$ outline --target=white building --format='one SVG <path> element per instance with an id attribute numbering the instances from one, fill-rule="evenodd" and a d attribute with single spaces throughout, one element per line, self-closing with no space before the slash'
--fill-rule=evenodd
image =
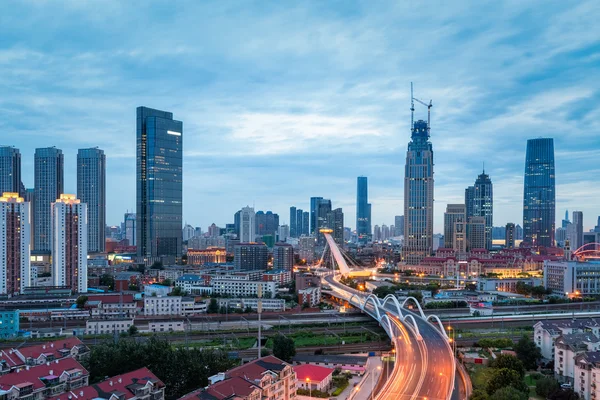
<path id="1" fill-rule="evenodd" d="M 596 351 L 600 350 L 600 338 L 593 334 L 588 332 L 578 333 L 566 334 L 558 337 L 555 342 L 554 370 L 555 376 L 560 382 L 575 383 L 575 359 L 578 355 L 588 351 Z"/>
<path id="2" fill-rule="evenodd" d="M 254 242 L 256 229 L 255 218 L 255 213 L 254 208 L 248 206 L 244 207 L 240 210 L 240 227 L 239 238 L 241 243 L 247 243 Z"/>
<path id="3" fill-rule="evenodd" d="M 11 296 L 16 294 L 23 293 L 25 288 L 32 285 L 31 269 L 30 262 L 30 244 L 31 236 L 30 203 L 25 201 L 15 193 L 4 193 L 0 198 L 0 295 L 6 295 Z"/>
<path id="4" fill-rule="evenodd" d="M 545 260 L 543 268 L 544 272 L 544 285 L 547 289 L 551 289 L 555 293 L 568 296 L 575 293 L 579 296 L 593 296 L 600 295 L 600 263 L 596 262 L 556 261 L 551 261 Z"/>
<path id="5" fill-rule="evenodd" d="M 167 296 L 170 292 L 171 294 L 172 288 L 169 286 L 160 285 L 156 284 L 151 284 L 153 285 L 148 285 L 144 286 L 144 295 L 145 297 L 156 296 Z"/>
<path id="6" fill-rule="evenodd" d="M 274 298 L 276 294 L 276 290 L 277 286 L 275 282 L 251 281 L 226 279 L 212 279 L 211 284 L 213 287 L 213 293 L 223 295 L 228 295 L 236 297 L 257 297 L 259 294 L 259 287 L 262 291 L 262 297 L 267 298 Z"/>
<path id="7" fill-rule="evenodd" d="M 278 229 L 278 240 L 284 242 L 285 242 L 290 235 L 290 229 L 288 225 L 281 225 Z"/>
<path id="8" fill-rule="evenodd" d="M 576 333 L 590 332 L 597 336 L 600 336 L 600 323 L 594 319 L 588 318 L 574 320 L 570 319 L 558 320 L 545 320 L 537 322 L 534 326 L 534 341 L 540 350 L 541 354 L 544 359 L 550 360 L 554 359 L 555 351 L 555 342 L 558 336 Z"/>
<path id="9" fill-rule="evenodd" d="M 150 321 L 148 324 L 148 332 L 182 332 L 185 330 L 185 326 L 184 321 L 180 320 L 176 321 L 170 320 L 167 321 L 161 320 L 157 321 Z"/>
<path id="10" fill-rule="evenodd" d="M 182 297 L 178 296 L 151 296 L 144 298 L 144 315 L 148 316 L 161 315 L 182 315 Z"/>
<path id="11" fill-rule="evenodd" d="M 86 321 L 86 335 L 114 334 L 119 334 L 128 331 L 130 326 L 134 325 L 133 319 L 119 319 L 101 320 L 91 319 Z"/>
<path id="12" fill-rule="evenodd" d="M 195 235 L 195 228 L 188 224 L 186 224 L 183 229 L 182 231 L 182 235 L 183 241 L 187 241 Z"/>
<path id="13" fill-rule="evenodd" d="M 127 239 L 129 246 L 137 246 L 136 235 L 136 213 L 127 213 L 124 215 L 125 235 L 125 239 Z"/>
<path id="14" fill-rule="evenodd" d="M 51 205 L 52 237 L 51 245 L 52 253 L 52 269 L 53 285 L 58 286 L 66 286 L 76 293 L 87 293 L 87 243 L 88 239 L 87 228 L 87 204 L 81 203 L 73 194 L 61 194 L 59 199 Z"/>
<path id="15" fill-rule="evenodd" d="M 574 391 L 579 394 L 580 398 L 584 400 L 594 400 L 600 397 L 600 352 L 596 351 L 592 352 L 586 352 L 578 355 L 575 359 L 575 374 Z"/>
<path id="16" fill-rule="evenodd" d="M 298 302 L 301 306 L 306 303 L 311 307 L 318 306 L 321 300 L 321 286 L 311 286 L 313 287 L 308 287 L 297 291 L 298 297 Z"/>
<path id="17" fill-rule="evenodd" d="M 191 316 L 199 314 L 203 314 L 207 312 L 208 302 L 203 300 L 197 302 L 196 299 L 192 297 L 183 297 L 181 303 L 181 311 L 182 315 L 187 316 Z"/>
<path id="18" fill-rule="evenodd" d="M 219 307 L 223 306 L 232 309 L 244 309 L 248 307 L 255 311 L 258 309 L 258 298 L 219 298 L 218 301 Z M 265 298 L 261 299 L 262 304 L 261 311 L 285 311 L 285 299 Z"/>

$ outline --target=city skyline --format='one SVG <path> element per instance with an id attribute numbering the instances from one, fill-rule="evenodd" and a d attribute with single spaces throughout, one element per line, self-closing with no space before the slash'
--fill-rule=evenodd
<path id="1" fill-rule="evenodd" d="M 358 4 L 345 5 L 344 9 L 311 3 L 297 7 L 258 7 L 233 11 L 223 8 L 210 15 L 222 24 L 192 24 L 185 14 L 209 18 L 200 4 L 168 10 L 169 28 L 158 26 L 155 34 L 142 31 L 129 21 L 130 15 L 147 22 L 160 20 L 165 11 L 147 10 L 133 14 L 128 4 L 109 3 L 84 9 L 69 4 L 53 11 L 63 27 L 55 30 L 49 22 L 34 23 L 40 15 L 47 14 L 49 5 L 39 4 L 24 10 L 18 4 L 2 16 L 0 62 L 4 98 L 0 100 L 3 131 L 10 133 L 3 143 L 20 149 L 23 182 L 27 188 L 33 187 L 33 148 L 57 146 L 64 154 L 64 193 L 76 193 L 76 150 L 98 146 L 105 150 L 107 167 L 107 224 L 119 225 L 126 210 L 135 210 L 135 124 L 130 115 L 138 105 L 173 111 L 185 124 L 183 220 L 206 229 L 213 221 L 220 226 L 230 222 L 232 213 L 247 204 L 278 213 L 286 224 L 291 204 L 308 211 L 310 197 L 330 198 L 348 217 L 356 214 L 356 176 L 369 177 L 369 200 L 373 205 L 372 224 L 389 224 L 403 211 L 403 157 L 410 134 L 409 81 L 416 82 L 416 97 L 434 98 L 432 136 L 436 153 L 434 232 L 442 232 L 445 205 L 462 202 L 464 190 L 479 172 L 482 160 L 494 182 L 494 225 L 502 226 L 509 222 L 522 225 L 523 169 L 527 139 L 543 136 L 555 139 L 556 187 L 556 216 L 562 215 L 565 209 L 584 211 L 584 231 L 594 227 L 598 213 L 596 203 L 600 190 L 592 181 L 599 171 L 594 162 L 600 153 L 598 111 L 590 106 L 599 96 L 598 72 L 591 68 L 594 39 L 591 17 L 599 5 L 584 1 L 577 6 L 555 5 L 525 28 L 521 22 L 534 5 L 512 5 L 509 15 L 462 4 L 439 8 L 427 27 L 405 21 L 417 21 L 426 10 L 412 6 L 367 11 Z M 82 23 L 89 27 L 69 46 L 58 44 Z M 102 21 L 110 17 L 119 38 L 107 37 L 106 47 L 97 40 L 109 30 Z M 478 57 L 476 62 L 443 50 L 459 45 Z M 250 32 L 232 23 L 238 17 L 255 24 Z M 377 26 L 392 21 L 392 33 L 383 37 Z M 292 22 L 311 18 L 321 31 Z M 395 44 L 392 38 L 409 36 L 417 39 Z M 339 45 L 331 49 L 328 39 L 335 34 Z M 416 118 L 424 118 L 425 110 L 417 105 Z M 235 43 L 221 36 L 230 29 Z M 67 59 L 72 67 L 68 75 L 63 68 Z M 270 16 L 269 22 L 259 21 L 258 14 Z M 347 226 L 355 228 L 354 218 L 346 218 Z M 206 36 L 222 38 L 211 45 Z M 564 32 L 559 42 L 553 32 Z M 303 182 L 302 192 L 297 191 L 297 182 Z M 269 179 L 253 179 L 262 173 Z"/>

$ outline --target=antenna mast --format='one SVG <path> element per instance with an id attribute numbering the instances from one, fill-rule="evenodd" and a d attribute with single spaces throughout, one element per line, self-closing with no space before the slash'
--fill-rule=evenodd
<path id="1" fill-rule="evenodd" d="M 410 125 L 411 132 L 413 131 L 414 127 L 414 105 L 413 86 L 413 82 L 411 82 L 411 109 L 410 107 L 411 113 L 411 127 Z"/>

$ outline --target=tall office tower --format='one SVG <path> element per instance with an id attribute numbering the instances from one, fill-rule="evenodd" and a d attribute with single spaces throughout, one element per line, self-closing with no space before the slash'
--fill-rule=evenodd
<path id="1" fill-rule="evenodd" d="M 327 199 L 320 199 L 318 203 L 317 214 L 317 244 L 320 248 L 325 245 L 325 239 L 323 235 L 319 233 L 319 229 L 324 228 L 329 228 L 328 223 L 328 216 L 332 209 L 331 200 Z"/>
<path id="2" fill-rule="evenodd" d="M 6 192 L 0 198 L 0 295 L 11 296 L 24 293 L 25 288 L 31 286 L 30 263 L 30 242 L 31 238 L 30 227 L 30 204 L 16 193 Z"/>
<path id="3" fill-rule="evenodd" d="M 326 226 L 334 231 L 331 234 L 334 240 L 340 248 L 344 248 L 344 216 L 342 208 L 338 208 L 331 211 L 327 214 L 327 219 Z"/>
<path id="4" fill-rule="evenodd" d="M 310 233 L 316 236 L 317 236 L 316 233 L 318 233 L 318 209 L 320 201 L 324 199 L 321 197 L 311 197 L 310 200 Z"/>
<path id="5" fill-rule="evenodd" d="M 595 232 L 600 232 L 600 215 L 598 218 L 597 224 L 594 229 Z"/>
<path id="6" fill-rule="evenodd" d="M 249 243 L 254 242 L 256 229 L 255 213 L 253 207 L 246 206 L 240 210 L 240 225 L 239 238 L 241 243 Z"/>
<path id="7" fill-rule="evenodd" d="M 301 234 L 307 236 L 309 235 L 310 227 L 310 213 L 306 211 L 304 212 L 303 213 L 303 219 L 302 217 L 303 222 L 302 226 L 302 230 Z"/>
<path id="8" fill-rule="evenodd" d="M 473 187 L 473 196 L 471 205 L 466 204 L 467 210 L 471 210 L 472 214 L 467 214 L 467 218 L 474 216 L 479 217 L 484 217 L 485 219 L 486 243 L 484 247 L 488 250 L 492 249 L 493 210 L 493 187 L 492 182 L 484 170 L 477 178 Z M 471 188 L 467 188 L 466 193 L 471 192 Z"/>
<path id="9" fill-rule="evenodd" d="M 22 189 L 21 172 L 21 155 L 19 149 L 8 146 L 0 146 L 0 194 L 7 192 L 14 193 L 18 193 L 20 197 L 26 196 Z"/>
<path id="10" fill-rule="evenodd" d="M 467 251 L 471 251 L 474 249 L 485 249 L 486 242 L 485 217 L 479 217 L 471 217 L 468 222 L 468 236 Z"/>
<path id="11" fill-rule="evenodd" d="M 382 240 L 386 240 L 390 238 L 390 228 L 385 224 L 383 224 L 381 228 L 382 236 Z"/>
<path id="12" fill-rule="evenodd" d="M 510 249 L 514 248 L 515 246 L 515 224 L 513 223 L 507 223 L 506 225 L 505 238 L 505 248 Z"/>
<path id="13" fill-rule="evenodd" d="M 296 237 L 300 236 L 297 232 L 297 210 L 295 206 L 291 206 L 293 207 L 290 207 L 290 236 L 292 237 Z"/>
<path id="14" fill-rule="evenodd" d="M 571 221 L 569 219 L 568 211 L 567 209 L 565 213 L 565 217 L 562 221 L 561 227 L 566 229 L 567 225 L 571 223 Z"/>
<path id="15" fill-rule="evenodd" d="M 83 203 L 87 203 L 88 213 L 88 253 L 103 253 L 105 249 L 106 207 L 106 160 L 104 151 L 97 148 L 79 149 L 77 156 L 77 198 Z"/>
<path id="16" fill-rule="evenodd" d="M 567 238 L 567 228 L 559 227 L 555 229 L 555 239 L 558 245 L 561 247 L 563 246 L 565 241 Z"/>
<path id="17" fill-rule="evenodd" d="M 136 246 L 137 243 L 136 238 L 137 231 L 136 228 L 136 213 L 126 213 L 124 216 L 125 234 L 125 238 L 127 239 L 129 246 Z"/>
<path id="18" fill-rule="evenodd" d="M 266 216 L 264 212 L 259 210 L 255 214 L 255 232 L 257 235 L 261 235 L 261 236 L 266 234 Z"/>
<path id="19" fill-rule="evenodd" d="M 429 123 L 419 119 L 412 125 L 411 140 L 408 145 L 406 160 L 404 186 L 404 242 L 402 252 L 403 259 L 407 264 L 414 265 L 419 264 L 422 259 L 432 253 L 433 247 L 433 203 L 434 199 L 433 156 L 432 144 L 429 140 L 430 136 L 430 128 Z"/>
<path id="20" fill-rule="evenodd" d="M 524 188 L 523 219 L 524 241 L 536 246 L 550 247 L 554 245 L 555 211 L 555 172 L 553 139 L 549 138 L 528 139 L 525 165 Z"/>
<path id="21" fill-rule="evenodd" d="M 278 231 L 278 240 L 282 242 L 285 242 L 290 235 L 289 225 L 285 224 L 284 225 L 280 225 Z"/>
<path id="22" fill-rule="evenodd" d="M 463 223 L 466 221 L 466 208 L 465 204 L 448 204 L 444 216 L 444 248 L 453 248 L 454 237 L 454 233 L 456 228 L 456 223 L 460 222 Z"/>
<path id="23" fill-rule="evenodd" d="M 470 186 L 465 189 L 465 196 L 466 216 L 467 220 L 474 215 L 473 209 L 475 196 L 475 188 L 474 186 Z"/>
<path id="24" fill-rule="evenodd" d="M 303 210 L 301 209 L 297 209 L 296 214 L 296 232 L 297 236 L 295 237 L 299 237 L 301 236 L 304 229 L 303 222 Z"/>
<path id="25" fill-rule="evenodd" d="M 75 293 L 87 293 L 87 253 L 88 227 L 87 204 L 83 203 L 72 194 L 61 194 L 60 198 L 51 204 L 52 234 L 52 276 L 54 286 L 67 286 Z"/>
<path id="26" fill-rule="evenodd" d="M 34 242 L 33 249 L 37 252 L 50 252 L 52 247 L 51 242 L 52 229 L 51 218 L 51 204 L 58 199 L 63 192 L 64 188 L 64 178 L 63 172 L 64 162 L 62 150 L 53 147 L 48 148 L 39 148 L 35 150 L 34 173 L 35 198 L 34 207 Z"/>
<path id="27" fill-rule="evenodd" d="M 182 231 L 182 238 L 184 242 L 186 242 L 191 238 L 194 236 L 195 229 L 194 228 L 194 227 L 186 223 L 183 228 Z"/>
<path id="28" fill-rule="evenodd" d="M 579 211 L 573 211 L 573 223 L 575 231 L 575 238 L 572 238 L 571 245 L 571 250 L 576 250 L 584 244 L 583 237 L 583 212 Z"/>
<path id="29" fill-rule="evenodd" d="M 276 243 L 273 248 L 273 269 L 277 270 L 281 270 L 292 271 L 294 264 L 294 253 L 292 244 L 282 243 Z"/>
<path id="30" fill-rule="evenodd" d="M 381 228 L 379 225 L 375 225 L 373 228 L 373 239 L 374 241 L 378 241 L 381 240 Z"/>
<path id="31" fill-rule="evenodd" d="M 137 213 L 137 255 L 141 257 L 180 256 L 182 249 L 182 199 L 183 123 L 173 119 L 173 113 L 138 106 L 136 131 L 137 139 Z"/>
<path id="32" fill-rule="evenodd" d="M 368 202 L 368 178 L 360 175 L 357 179 L 357 197 L 356 230 L 360 241 L 368 241 L 369 237 L 371 234 L 371 222 L 370 205 Z"/>
<path id="33" fill-rule="evenodd" d="M 35 188 L 26 188 L 25 193 L 24 200 L 30 204 L 30 233 L 31 238 L 30 239 L 30 249 L 33 250 L 34 238 L 35 228 L 34 230 L 35 223 L 34 219 L 35 201 Z"/>
<path id="34" fill-rule="evenodd" d="M 241 210 L 238 210 L 234 215 L 234 225 L 236 234 L 240 235 L 239 234 L 241 226 Z M 238 238 L 239 240 L 239 237 Z"/>
<path id="35" fill-rule="evenodd" d="M 395 216 L 395 235 L 396 237 L 405 235 L 404 234 L 404 217 L 403 215 L 401 216 Z"/>
<path id="36" fill-rule="evenodd" d="M 523 227 L 522 229 L 521 225 L 517 224 L 515 228 L 515 232 L 516 240 L 523 240 Z"/>
<path id="37" fill-rule="evenodd" d="M 389 228 L 390 232 L 390 237 L 394 237 L 395 235 L 395 225 L 391 224 Z"/>

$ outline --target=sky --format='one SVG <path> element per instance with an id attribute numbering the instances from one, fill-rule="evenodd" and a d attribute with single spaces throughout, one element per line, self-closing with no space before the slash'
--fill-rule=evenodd
<path id="1" fill-rule="evenodd" d="M 415 97 L 433 102 L 431 129 L 435 167 L 434 231 L 442 233 L 445 204 L 464 202 L 464 188 L 473 184 L 483 165 L 494 183 L 494 226 L 522 222 L 523 173 L 527 138 L 551 137 L 555 140 L 557 221 L 563 218 L 566 209 L 584 211 L 584 229 L 593 228 L 600 213 L 600 47 L 600 1 L 525 1 L 248 1 L 31 1 L 4 1 L 0 18 L 0 144 L 17 146 L 22 152 L 22 173 L 25 187 L 33 186 L 33 156 L 35 147 L 59 146 L 65 154 L 65 192 L 76 193 L 76 153 L 79 148 L 100 146 L 107 155 L 107 223 L 119 225 L 125 212 L 135 210 L 135 107 L 142 105 L 169 111 L 184 124 L 184 222 L 203 228 L 233 222 L 233 213 L 245 205 L 279 213 L 281 223 L 288 223 L 290 205 L 308 210 L 310 196 L 330 197 L 334 208 L 343 207 L 346 226 L 356 228 L 356 176 L 368 176 L 373 225 L 394 224 L 394 216 L 403 214 L 403 178 L 407 144 L 410 138 L 410 81 L 415 83 Z M 415 118 L 426 118 L 426 107 L 416 104 Z"/>

